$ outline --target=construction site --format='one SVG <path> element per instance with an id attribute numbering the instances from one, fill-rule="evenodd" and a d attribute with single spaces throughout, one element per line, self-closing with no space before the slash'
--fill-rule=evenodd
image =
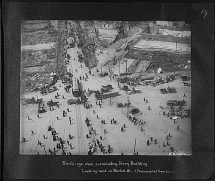
<path id="1" fill-rule="evenodd" d="M 192 155 L 191 124 L 191 32 L 190 25 L 185 22 L 166 22 L 156 21 L 152 22 L 126 21 L 93 21 L 53 20 L 39 21 L 22 21 L 21 72 L 20 107 L 20 154 L 29 155 L 167 155 L 175 153 Z"/>

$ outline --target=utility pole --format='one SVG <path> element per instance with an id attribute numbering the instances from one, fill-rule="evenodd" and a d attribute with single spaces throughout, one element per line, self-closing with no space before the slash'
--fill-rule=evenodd
<path id="1" fill-rule="evenodd" d="M 46 154 L 47 156 L 47 153 L 45 147 L 44 148 Z"/>
<path id="2" fill-rule="evenodd" d="M 137 137 L 136 139 L 135 137 L 134 149 L 134 156 L 135 154 L 136 142 Z"/>
<path id="3" fill-rule="evenodd" d="M 127 76 L 127 57 L 126 59 L 126 78 Z"/>
<path id="4" fill-rule="evenodd" d="M 126 98 L 128 99 L 127 106 L 127 117 L 129 117 L 129 96 Z"/>
<path id="5" fill-rule="evenodd" d="M 119 60 L 119 77 L 120 75 L 120 58 Z"/>
<path id="6" fill-rule="evenodd" d="M 60 54 L 59 50 L 60 51 L 59 49 L 60 45 L 59 47 L 60 41 L 60 20 L 58 20 L 58 41 L 56 50 L 57 52 L 57 60 L 56 58 L 57 63 L 57 67 L 58 77 L 59 75 L 59 52 Z"/>

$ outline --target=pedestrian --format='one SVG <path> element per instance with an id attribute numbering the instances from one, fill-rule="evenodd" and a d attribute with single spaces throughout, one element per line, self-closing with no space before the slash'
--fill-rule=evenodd
<path id="1" fill-rule="evenodd" d="M 121 133 L 123 131 L 123 127 L 121 127 Z"/>
<path id="2" fill-rule="evenodd" d="M 183 96 L 184 97 L 186 97 L 185 93 Z"/>
<path id="3" fill-rule="evenodd" d="M 100 136 L 100 140 L 102 140 L 102 136 Z"/>
<path id="4" fill-rule="evenodd" d="M 163 111 L 163 115 L 165 115 L 165 111 Z"/>
<path id="5" fill-rule="evenodd" d="M 45 135 L 43 135 L 43 138 L 46 139 Z"/>
<path id="6" fill-rule="evenodd" d="M 39 115 L 36 116 L 39 118 Z"/>
<path id="7" fill-rule="evenodd" d="M 88 140 L 89 137 L 87 133 L 86 137 Z"/>
<path id="8" fill-rule="evenodd" d="M 148 110 L 150 110 L 150 106 L 148 106 Z"/>
<path id="9" fill-rule="evenodd" d="M 169 138 L 167 134 L 166 139 L 167 141 Z"/>
<path id="10" fill-rule="evenodd" d="M 101 109 L 101 104 L 99 104 L 99 105 Z"/>
<path id="11" fill-rule="evenodd" d="M 106 129 L 104 129 L 104 133 L 106 133 Z"/>
<path id="12" fill-rule="evenodd" d="M 141 126 L 141 131 L 142 133 L 143 129 Z"/>
<path id="13" fill-rule="evenodd" d="M 151 141 L 153 141 L 153 139 L 154 138 L 150 137 Z"/>
<path id="14" fill-rule="evenodd" d="M 96 100 L 96 104 L 97 106 L 97 102 Z"/>
<path id="15" fill-rule="evenodd" d="M 147 147 L 149 144 L 149 140 L 147 140 Z"/>
<path id="16" fill-rule="evenodd" d="M 146 103 L 148 103 L 148 100 L 146 100 Z"/>
<path id="17" fill-rule="evenodd" d="M 111 118 L 111 125 L 113 123 Z"/>
<path id="18" fill-rule="evenodd" d="M 124 125 L 124 129 L 126 127 L 125 123 Z"/>
<path id="19" fill-rule="evenodd" d="M 158 143 L 157 142 L 157 139 L 156 138 L 154 144 Z"/>
<path id="20" fill-rule="evenodd" d="M 38 141 L 38 146 L 40 143 L 38 139 Z"/>
<path id="21" fill-rule="evenodd" d="M 98 116 L 97 114 L 97 118 L 98 120 Z"/>
<path id="22" fill-rule="evenodd" d="M 69 112 L 69 108 L 67 108 L 67 112 Z"/>
<path id="23" fill-rule="evenodd" d="M 34 133 L 31 129 L 32 134 L 34 134 Z"/>
<path id="24" fill-rule="evenodd" d="M 178 124 L 177 129 L 178 131 L 180 129 Z"/>
<path id="25" fill-rule="evenodd" d="M 171 137 L 170 133 L 169 132 L 169 137 Z"/>
<path id="26" fill-rule="evenodd" d="M 146 99 L 145 98 L 144 96 L 144 103 Z"/>
<path id="27" fill-rule="evenodd" d="M 57 121 L 59 119 L 57 116 Z"/>
<path id="28" fill-rule="evenodd" d="M 69 119 L 70 124 L 71 126 L 71 119 Z"/>
<path id="29" fill-rule="evenodd" d="M 28 115 L 28 120 L 30 120 L 29 116 Z"/>

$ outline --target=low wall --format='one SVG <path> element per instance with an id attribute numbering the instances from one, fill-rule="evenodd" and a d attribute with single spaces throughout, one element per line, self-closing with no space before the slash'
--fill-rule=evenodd
<path id="1" fill-rule="evenodd" d="M 153 35 L 151 35 L 153 34 L 146 34 L 141 36 L 142 38 L 142 39 L 154 41 L 161 41 L 172 42 L 176 42 L 177 40 L 177 43 L 191 44 L 191 38 L 181 38 L 170 36 Z"/>

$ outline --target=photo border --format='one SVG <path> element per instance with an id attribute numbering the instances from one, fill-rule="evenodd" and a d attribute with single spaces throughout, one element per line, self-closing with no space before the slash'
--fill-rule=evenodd
<path id="1" fill-rule="evenodd" d="M 156 3 L 94 3 L 90 2 L 86 3 L 80 2 L 73 3 L 69 2 L 3 2 L 3 9 L 4 54 L 4 120 L 4 139 L 3 177 L 9 179 L 69 179 L 73 180 L 82 179 L 95 180 L 114 179 L 130 179 L 134 180 L 139 179 L 187 179 L 208 178 L 213 174 L 214 126 L 214 109 L 213 105 L 214 97 L 213 81 L 214 65 L 213 58 L 214 54 L 213 49 L 213 38 L 211 43 L 210 28 L 213 19 L 213 4 L 203 4 L 201 6 L 209 9 L 207 16 L 203 18 L 201 13 L 202 9 L 192 9 L 190 4 L 183 5 L 185 10 L 184 15 L 182 9 L 177 8 L 172 2 L 169 8 L 173 7 L 171 10 L 167 8 L 164 12 L 161 8 L 164 4 Z M 160 20 L 163 15 L 162 13 L 166 14 L 165 21 L 175 21 L 184 20 L 191 21 L 192 27 L 191 63 L 192 81 L 191 93 L 192 110 L 192 156 L 123 156 L 51 156 L 36 155 L 28 156 L 19 154 L 20 124 L 19 107 L 20 109 L 20 89 L 21 27 L 21 20 L 42 20 L 51 19 L 55 20 L 59 19 L 90 20 L 136 20 L 141 21 Z M 174 171 L 170 174 L 162 174 L 124 173 L 81 173 L 81 167 L 73 166 L 66 166 L 62 165 L 62 161 L 78 163 L 94 162 L 116 162 L 120 161 L 125 162 L 135 161 L 147 163 L 147 170 L 165 170 Z M 88 166 L 83 166 L 84 169 L 92 169 Z M 204 27 L 207 27 L 206 34 L 202 35 L 205 31 Z M 137 166 L 138 169 L 144 169 L 141 166 Z M 121 170 L 128 167 L 120 167 Z M 109 167 L 100 167 L 104 169 Z M 192 10 L 191 13 L 187 10 Z"/>

